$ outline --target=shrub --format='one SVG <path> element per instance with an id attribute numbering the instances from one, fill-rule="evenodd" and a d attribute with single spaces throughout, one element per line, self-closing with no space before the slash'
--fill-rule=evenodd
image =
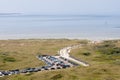
<path id="1" fill-rule="evenodd" d="M 112 49 L 111 54 L 120 54 L 120 48 L 116 47 L 117 48 L 113 48 L 113 51 Z"/>
<path id="2" fill-rule="evenodd" d="M 50 78 L 53 80 L 57 80 L 63 77 L 61 74 L 58 74 L 52 77 Z"/>
<path id="3" fill-rule="evenodd" d="M 92 54 L 89 52 L 84 52 L 83 55 L 88 56 Z"/>
<path id="4" fill-rule="evenodd" d="M 3 61 L 6 62 L 15 62 L 17 60 L 15 58 L 11 57 L 4 57 Z"/>

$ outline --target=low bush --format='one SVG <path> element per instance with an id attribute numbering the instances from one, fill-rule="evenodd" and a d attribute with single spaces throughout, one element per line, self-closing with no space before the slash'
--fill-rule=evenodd
<path id="1" fill-rule="evenodd" d="M 4 57 L 3 61 L 6 62 L 15 62 L 17 60 L 15 58 L 11 57 Z"/>
<path id="2" fill-rule="evenodd" d="M 52 78 L 51 76 L 51 80 L 57 80 L 62 78 L 63 76 L 60 74 L 56 74 L 58 75 L 54 75 Z"/>
<path id="3" fill-rule="evenodd" d="M 88 56 L 92 54 L 89 52 L 84 52 L 83 55 Z"/>

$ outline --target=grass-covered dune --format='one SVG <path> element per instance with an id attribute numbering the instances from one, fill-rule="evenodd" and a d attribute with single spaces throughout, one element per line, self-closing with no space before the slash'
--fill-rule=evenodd
<path id="1" fill-rule="evenodd" d="M 43 39 L 39 40 L 35 39 L 30 39 L 28 40 L 0 40 L 0 70 L 1 70 L 22 69 L 30 67 L 35 67 L 44 65 L 44 63 L 43 62 L 38 60 L 36 57 L 39 54 L 58 55 L 57 52 L 59 50 L 64 47 L 74 45 L 81 44 L 85 44 L 81 47 L 83 48 L 78 48 L 71 51 L 71 56 L 73 56 L 78 59 L 83 59 L 81 60 L 85 61 L 91 65 L 88 67 L 84 67 L 82 66 L 65 69 L 52 71 L 43 71 L 35 73 L 25 74 L 21 74 L 17 75 L 7 76 L 0 78 L 0 80 L 119 80 L 120 78 L 120 40 L 115 40 L 105 41 L 100 43 L 94 44 L 88 42 L 90 41 L 84 40 L 78 40 L 60 39 Z"/>

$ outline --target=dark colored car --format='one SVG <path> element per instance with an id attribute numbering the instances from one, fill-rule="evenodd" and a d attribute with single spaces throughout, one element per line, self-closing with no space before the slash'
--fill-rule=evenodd
<path id="1" fill-rule="evenodd" d="M 62 69 L 59 67 L 57 67 L 57 69 Z"/>
<path id="2" fill-rule="evenodd" d="M 9 72 L 3 71 L 2 74 L 5 75 L 9 75 Z"/>
<path id="3" fill-rule="evenodd" d="M 55 70 L 55 68 L 51 68 L 51 70 Z"/>

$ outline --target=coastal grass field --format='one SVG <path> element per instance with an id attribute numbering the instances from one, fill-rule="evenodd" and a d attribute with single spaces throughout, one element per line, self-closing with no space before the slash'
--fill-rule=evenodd
<path id="1" fill-rule="evenodd" d="M 58 55 L 57 52 L 58 51 L 62 48 L 73 45 L 83 44 L 83 46 L 81 48 L 73 49 L 70 54 L 77 59 L 83 60 L 84 61 L 90 64 L 90 66 L 86 67 L 82 66 L 74 67 L 66 69 L 57 70 L 51 71 L 42 71 L 34 73 L 26 74 L 12 75 L 10 76 L 0 77 L 0 80 L 120 80 L 120 40 L 112 40 L 106 41 L 99 43 L 94 44 L 89 42 L 88 40 L 81 40 L 57 39 L 24 39 L 26 40 L 23 39 L 19 40 L 0 40 L 0 70 L 1 70 L 22 69 L 30 67 L 36 67 L 41 66 L 46 64 L 36 58 L 37 55 L 41 54 L 41 55 L 45 54 L 50 55 Z"/>

